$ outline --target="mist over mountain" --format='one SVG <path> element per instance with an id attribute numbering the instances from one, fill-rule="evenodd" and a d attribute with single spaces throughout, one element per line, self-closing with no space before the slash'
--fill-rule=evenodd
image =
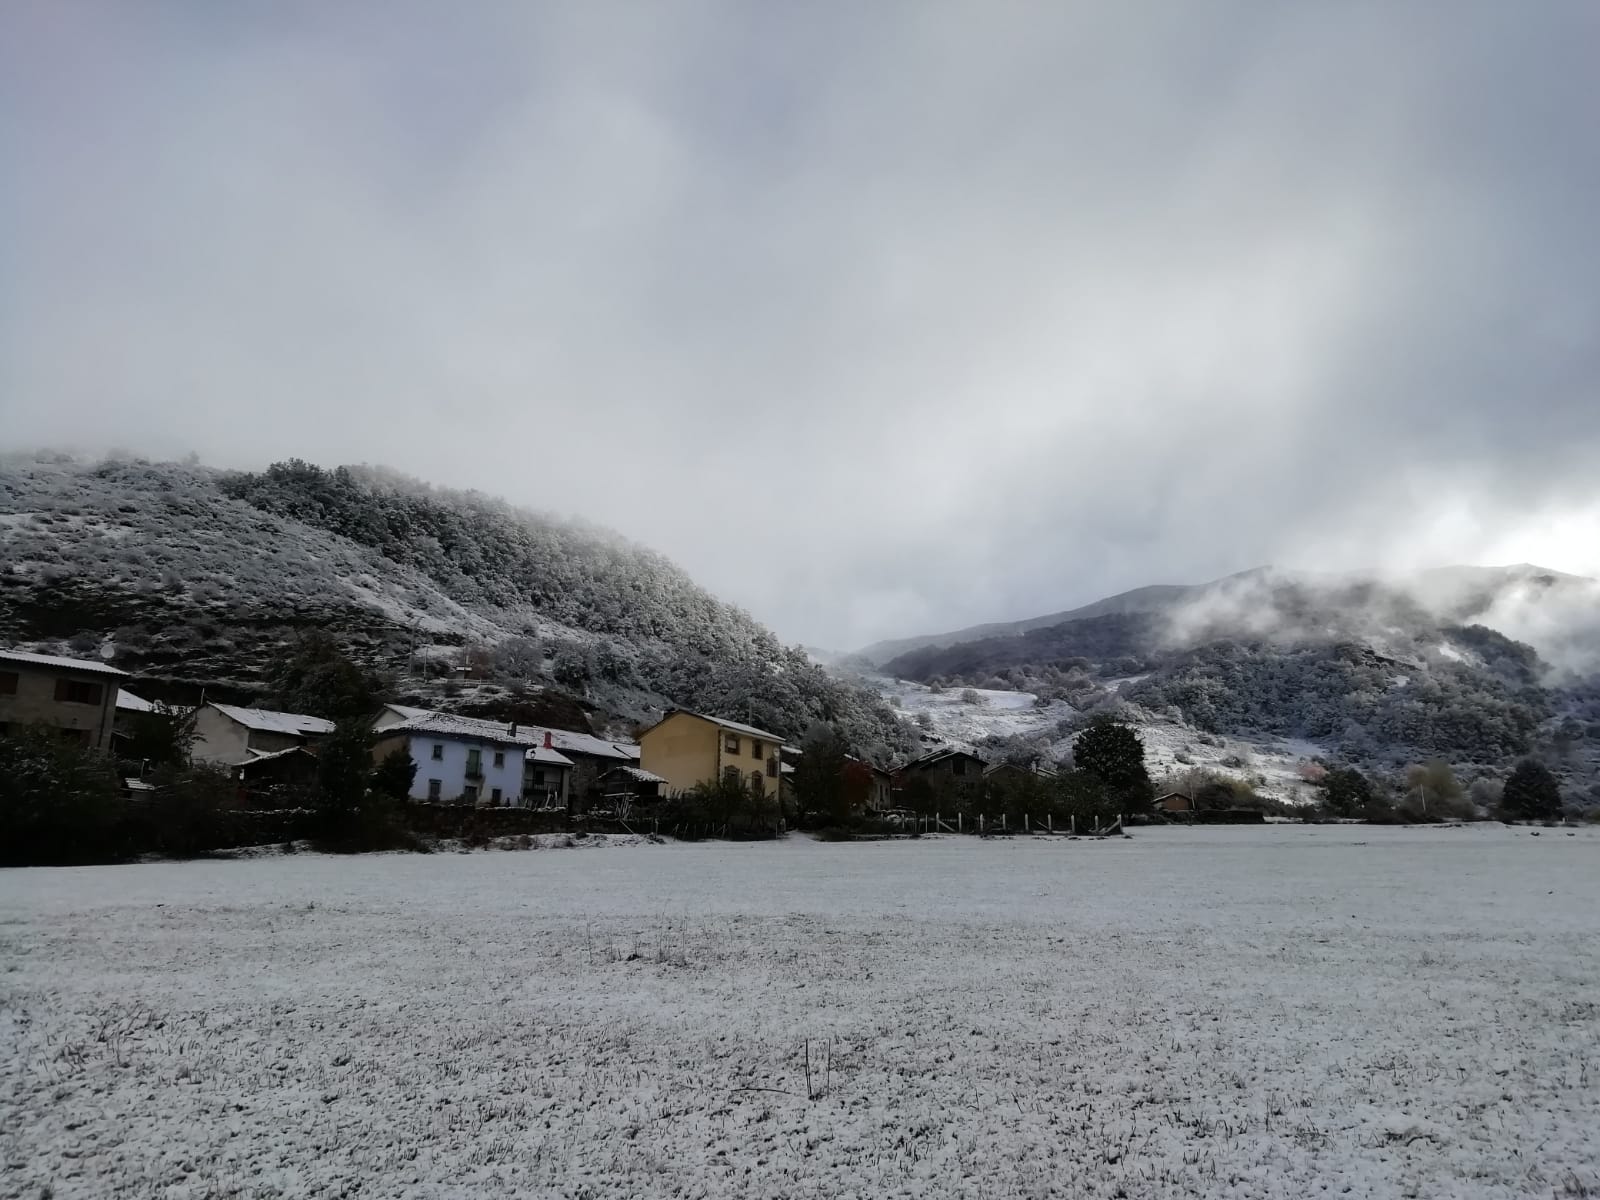
<path id="1" fill-rule="evenodd" d="M 1063 614 L 935 636 L 879 662 L 884 674 L 946 685 L 1012 688 L 1070 700 L 1081 709 L 1110 704 L 1128 705 L 1209 732 L 1309 739 L 1354 762 L 1379 763 L 1433 755 L 1457 762 L 1496 765 L 1532 751 L 1550 751 L 1584 778 L 1596 772 L 1594 748 L 1600 725 L 1600 582 L 1524 564 L 1510 567 L 1449 567 L 1399 575 L 1253 570 L 1198 586 L 1142 588 Z M 861 652 L 869 658 L 905 643 L 889 643 Z"/>
<path id="2" fill-rule="evenodd" d="M 248 693 L 299 630 L 328 629 L 360 657 L 407 680 L 469 667 L 473 677 L 529 691 L 557 689 L 582 697 L 606 716 L 639 720 L 673 704 L 724 713 L 797 737 L 816 719 L 836 720 L 861 751 L 885 758 L 909 742 L 904 726 L 877 697 L 833 678 L 740 609 L 717 600 L 667 559 L 600 528 L 519 510 L 485 495 L 434 489 L 381 468 L 321 468 L 296 460 L 253 473 L 135 460 L 81 461 L 29 457 L 6 459 L 0 481 L 0 640 L 109 655 L 116 666 L 159 678 L 227 684 Z"/>

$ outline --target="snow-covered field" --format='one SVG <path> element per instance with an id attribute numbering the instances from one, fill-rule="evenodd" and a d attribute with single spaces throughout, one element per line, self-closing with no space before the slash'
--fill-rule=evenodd
<path id="1" fill-rule="evenodd" d="M 640 845 L 601 849 L 340 859 L 307 855 L 224 862 L 0 873 L 0 1190 L 6 1196 L 926 1196 L 1551 1197 L 1600 1187 L 1600 831 L 1272 827 L 1150 830 L 1122 842 L 937 839 L 866 844 Z"/>

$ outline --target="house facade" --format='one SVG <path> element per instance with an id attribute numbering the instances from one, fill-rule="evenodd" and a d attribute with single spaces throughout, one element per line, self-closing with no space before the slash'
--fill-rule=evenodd
<path id="1" fill-rule="evenodd" d="M 190 755 L 195 761 L 233 767 L 265 754 L 312 745 L 334 729 L 333 722 L 320 717 L 208 702 L 197 711 L 195 722 L 195 736 Z"/>
<path id="2" fill-rule="evenodd" d="M 413 800 L 493 806 L 566 807 L 572 761 L 554 749 L 549 731 L 425 710 L 389 706 L 377 720 L 374 762 L 401 748 L 417 767 L 409 797 Z"/>
<path id="3" fill-rule="evenodd" d="M 64 736 L 88 748 L 108 751 L 114 729 L 119 682 L 127 673 L 100 662 L 19 651 L 0 651 L 0 735 L 12 728 L 38 723 L 58 729 Z"/>
<path id="4" fill-rule="evenodd" d="M 763 796 L 775 802 L 779 799 L 782 739 L 778 735 L 748 725 L 677 709 L 640 735 L 640 767 L 665 781 L 663 791 L 679 795 L 707 782 L 736 777 L 748 787 L 759 787 Z"/>
<path id="5" fill-rule="evenodd" d="M 958 747 L 946 746 L 905 764 L 896 774 L 896 788 L 907 793 L 921 792 L 938 801 L 972 800 L 982 795 L 985 788 L 984 773 L 988 765 L 976 755 Z"/>
<path id="6" fill-rule="evenodd" d="M 847 754 L 842 770 L 842 781 L 847 799 L 853 810 L 877 813 L 893 808 L 892 789 L 892 775 L 887 771 L 863 759 Z"/>
<path id="7" fill-rule="evenodd" d="M 1153 803 L 1155 808 L 1161 812 L 1177 814 L 1192 814 L 1195 810 L 1194 800 L 1184 793 L 1174 791 L 1165 793 L 1157 797 Z"/>
<path id="8" fill-rule="evenodd" d="M 616 768 L 639 765 L 640 750 L 637 744 L 609 739 L 587 733 L 538 726 L 504 723 L 501 727 L 528 735 L 527 744 L 553 749 L 569 763 L 560 784 L 564 790 L 563 804 L 582 805 L 598 800 L 604 792 L 602 778 Z M 414 719 L 450 715 L 404 705 L 387 704 L 375 725 L 380 730 Z M 528 788 L 545 794 L 555 786 L 553 768 L 561 765 L 556 763 L 543 763 L 529 773 Z"/>

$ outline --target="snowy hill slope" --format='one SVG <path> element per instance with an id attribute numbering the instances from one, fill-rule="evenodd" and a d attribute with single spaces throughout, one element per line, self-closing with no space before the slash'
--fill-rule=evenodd
<path id="1" fill-rule="evenodd" d="M 1456 763 L 1499 769 L 1522 754 L 1541 753 L 1583 788 L 1600 776 L 1600 583 L 1524 565 L 1504 568 L 1447 568 L 1402 578 L 1254 571 L 1183 591 L 1160 593 L 1160 602 L 1088 606 L 1084 615 L 1018 632 L 908 650 L 884 664 L 882 674 L 904 680 L 1017 691 L 1066 699 L 1082 712 L 1116 703 L 1129 706 L 1192 743 L 1199 734 L 1268 747 L 1284 742 L 1320 746 L 1327 755 L 1380 767 L 1439 756 Z"/>
<path id="2" fill-rule="evenodd" d="M 313 626 L 333 632 L 357 655 L 398 674 L 425 662 L 472 663 L 474 675 L 534 689 L 555 684 L 623 717 L 644 717 L 668 704 L 738 712 L 781 733 L 798 737 L 817 718 L 837 719 L 860 750 L 881 755 L 910 744 L 906 728 L 875 696 L 833 679 L 742 611 L 709 595 L 668 560 L 605 531 L 520 511 L 488 497 L 436 490 L 382 471 L 283 464 L 259 474 L 224 473 L 197 466 L 129 461 L 84 462 L 32 458 L 6 460 L 0 475 L 0 641 L 112 653 L 119 666 L 159 677 L 232 683 L 247 692 L 297 631 Z"/>

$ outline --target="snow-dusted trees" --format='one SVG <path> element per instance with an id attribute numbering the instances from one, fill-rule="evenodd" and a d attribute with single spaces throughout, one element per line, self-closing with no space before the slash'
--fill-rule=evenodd
<path id="1" fill-rule="evenodd" d="M 1543 764 L 1534 759 L 1525 759 L 1518 764 L 1504 785 L 1501 801 L 1502 814 L 1513 819 L 1536 820 L 1557 820 L 1562 814 L 1562 801 L 1559 783 L 1552 772 Z"/>

